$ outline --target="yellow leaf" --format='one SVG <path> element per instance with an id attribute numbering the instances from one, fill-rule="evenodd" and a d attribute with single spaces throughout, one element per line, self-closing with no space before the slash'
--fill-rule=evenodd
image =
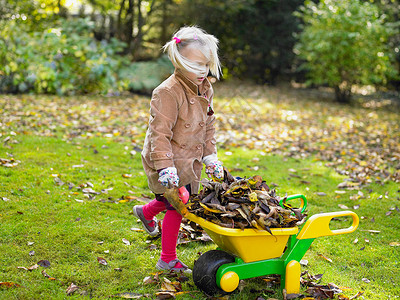
<path id="1" fill-rule="evenodd" d="M 400 246 L 400 243 L 398 242 L 393 242 L 389 243 L 389 245 L 394 247 L 395 246 Z"/>
<path id="2" fill-rule="evenodd" d="M 222 213 L 222 211 L 215 209 L 210 208 L 204 204 L 200 202 L 200 204 L 199 202 L 200 206 L 204 208 L 205 210 L 216 213 Z"/>
<path id="3" fill-rule="evenodd" d="M 256 202 L 258 201 L 257 194 L 254 192 L 253 192 L 249 194 L 249 200 L 252 202 Z"/>

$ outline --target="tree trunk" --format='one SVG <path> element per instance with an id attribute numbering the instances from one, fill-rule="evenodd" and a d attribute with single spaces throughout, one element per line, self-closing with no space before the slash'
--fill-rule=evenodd
<path id="1" fill-rule="evenodd" d="M 351 88 L 342 89 L 338 86 L 336 86 L 334 87 L 335 91 L 335 100 L 340 103 L 347 104 L 349 104 L 351 99 Z"/>
<path id="2" fill-rule="evenodd" d="M 129 6 L 127 12 L 127 18 L 128 20 L 126 26 L 125 33 L 126 37 L 126 41 L 128 45 L 127 49 L 128 51 L 131 49 L 132 45 L 133 38 L 134 24 L 134 15 L 135 13 L 134 0 L 129 0 Z"/>
<path id="3" fill-rule="evenodd" d="M 117 37 L 122 40 L 123 40 L 123 36 L 122 21 L 122 13 L 124 9 L 125 5 L 125 0 L 121 0 L 120 5 L 119 12 L 118 10 L 117 25 Z"/>
<path id="4" fill-rule="evenodd" d="M 162 3 L 162 15 L 161 30 L 161 34 L 160 39 L 163 46 L 167 41 L 168 40 L 167 35 L 167 9 L 168 5 L 167 4 L 167 0 L 164 0 Z"/>
<path id="5" fill-rule="evenodd" d="M 143 24 L 143 17 L 141 9 L 141 5 L 142 1 L 140 0 L 138 0 L 137 3 L 137 11 L 138 15 L 137 28 L 137 33 L 131 45 L 130 51 L 131 51 L 135 52 L 133 54 L 135 58 L 136 58 L 141 55 L 138 53 L 140 49 L 142 41 L 142 37 L 143 33 L 142 34 Z"/>

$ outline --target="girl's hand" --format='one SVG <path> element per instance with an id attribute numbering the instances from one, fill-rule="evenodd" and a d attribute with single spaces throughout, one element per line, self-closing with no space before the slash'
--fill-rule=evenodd
<path id="1" fill-rule="evenodd" d="M 219 161 L 213 161 L 206 165 L 206 167 L 205 171 L 209 178 L 213 178 L 211 177 L 213 176 L 219 180 L 222 180 L 224 176 L 224 173 L 222 163 Z"/>
<path id="2" fill-rule="evenodd" d="M 174 186 L 178 187 L 179 182 L 179 178 L 177 174 L 177 169 L 174 167 L 167 167 L 169 168 L 162 169 L 159 173 L 159 177 L 158 182 L 162 185 L 168 188 L 170 184 Z"/>

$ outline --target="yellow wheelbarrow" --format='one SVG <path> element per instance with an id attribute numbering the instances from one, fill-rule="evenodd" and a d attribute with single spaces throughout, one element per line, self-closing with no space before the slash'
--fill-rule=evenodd
<path id="1" fill-rule="evenodd" d="M 300 287 L 300 276 L 301 272 L 300 261 L 315 239 L 319 237 L 350 233 L 355 231 L 359 223 L 358 215 L 351 211 L 322 213 L 311 216 L 300 230 L 296 227 L 290 228 L 277 228 L 271 229 L 272 235 L 265 230 L 249 229 L 235 229 L 222 227 L 206 220 L 191 213 L 186 213 L 185 217 L 201 226 L 218 246 L 220 250 L 211 250 L 201 255 L 194 265 L 193 272 L 193 280 L 198 288 L 210 296 L 222 292 L 231 293 L 239 286 L 239 280 L 275 274 L 279 274 L 281 278 L 281 288 L 286 289 L 286 293 L 299 293 Z M 330 230 L 330 221 L 334 218 L 345 217 L 352 217 L 352 223 L 350 227 L 336 230 Z M 306 198 L 302 195 L 294 195 L 289 199 L 301 198 L 303 205 Z"/>

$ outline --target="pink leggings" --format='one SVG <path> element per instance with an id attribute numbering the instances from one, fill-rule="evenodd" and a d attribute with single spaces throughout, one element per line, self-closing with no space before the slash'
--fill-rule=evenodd
<path id="1" fill-rule="evenodd" d="M 162 248 L 161 253 L 161 260 L 167 263 L 177 258 L 176 251 L 177 240 L 181 222 L 183 217 L 175 210 L 168 209 L 165 214 L 162 224 L 162 237 L 161 244 Z M 155 199 L 143 206 L 143 211 L 144 217 L 148 220 L 152 220 L 154 216 L 155 216 L 166 209 L 166 204 L 163 202 Z"/>

